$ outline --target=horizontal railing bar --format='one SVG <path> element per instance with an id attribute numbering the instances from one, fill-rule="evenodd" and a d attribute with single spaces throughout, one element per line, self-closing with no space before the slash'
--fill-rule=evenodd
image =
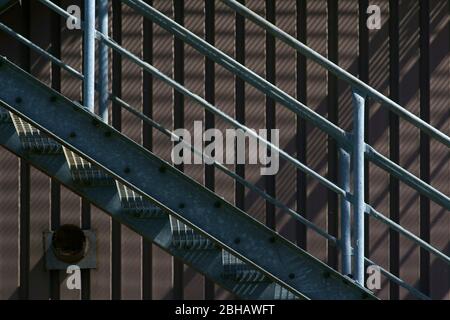
<path id="1" fill-rule="evenodd" d="M 450 198 L 422 180 L 417 177 L 408 171 L 384 156 L 377 151 L 371 146 L 366 144 L 366 157 L 370 160 L 375 164 L 386 171 L 395 176 L 403 182 L 411 187 L 420 193 L 426 196 L 438 204 L 447 209 L 450 210 Z"/>
<path id="2" fill-rule="evenodd" d="M 152 7 L 141 1 L 133 0 L 120 0 L 166 30 L 190 45 L 209 58 L 246 81 L 253 86 L 306 120 L 310 122 L 332 137 L 348 150 L 350 149 L 348 140 L 345 131 L 309 108 L 271 83 L 210 44 Z"/>
<path id="3" fill-rule="evenodd" d="M 119 45 L 106 36 L 97 31 L 95 36 L 101 41 L 102 41 L 111 48 L 115 50 L 120 54 L 138 65 L 158 79 L 164 82 L 182 94 L 203 106 L 207 110 L 215 114 L 235 127 L 240 129 L 257 139 L 264 144 L 279 153 L 281 157 L 289 162 L 302 171 L 318 180 L 322 184 L 330 189 L 340 195 L 346 196 L 348 192 L 346 192 L 338 186 L 322 176 L 287 153 L 260 136 L 250 129 L 211 104 L 198 95 L 192 92 L 163 73 L 153 66 L 142 60 Z"/>
<path id="4" fill-rule="evenodd" d="M 433 254 L 438 258 L 450 265 L 450 257 L 449 257 L 431 245 L 412 233 L 390 219 L 386 217 L 382 214 L 369 205 L 366 205 L 366 213 L 378 220 L 384 223 L 394 230 L 401 234 L 415 243 L 425 250 Z"/>
<path id="5" fill-rule="evenodd" d="M 225 4 L 264 29 L 271 34 L 304 55 L 325 68 L 339 78 L 349 83 L 354 88 L 356 88 L 389 108 L 390 110 L 428 134 L 448 147 L 450 147 L 450 137 L 432 126 L 379 92 L 345 70 L 321 55 L 298 40 L 269 22 L 265 19 L 238 2 L 234 0 L 220 0 Z"/>
<path id="6" fill-rule="evenodd" d="M 276 199 L 269 195 L 264 191 L 227 168 L 204 153 L 198 150 L 192 145 L 185 141 L 174 133 L 163 126 L 159 123 L 150 118 L 138 111 L 133 107 L 118 97 L 111 94 L 110 99 L 125 109 L 162 133 L 182 143 L 198 155 L 204 156 L 210 160 L 214 166 L 252 191 L 256 192 L 262 197 L 272 203 L 272 204 L 285 211 L 297 220 L 316 232 L 328 240 L 336 244 L 338 240 L 334 237 L 295 211 Z"/>
<path id="7" fill-rule="evenodd" d="M 365 257 L 365 261 L 366 265 L 373 265 L 378 267 L 383 275 L 393 282 L 404 288 L 414 295 L 418 298 L 424 300 L 431 300 L 431 298 L 421 292 L 409 284 L 405 282 L 405 281 L 394 275 L 382 267 Z"/>
<path id="8" fill-rule="evenodd" d="M 54 11 L 62 16 L 67 19 L 69 19 L 67 18 L 73 19 L 74 22 L 78 22 L 78 17 L 75 16 L 68 13 L 68 12 L 52 2 L 53 1 L 45 0 L 37 0 L 39 1 L 50 9 Z M 80 22 L 81 29 L 83 29 L 84 25 L 84 23 L 85 22 L 81 21 Z"/>
<path id="9" fill-rule="evenodd" d="M 74 76 L 81 80 L 85 77 L 79 72 L 70 66 L 66 64 L 59 59 L 55 57 L 23 36 L 4 24 L 0 22 L 0 29 L 9 35 L 33 50 L 50 60 L 54 63 L 60 67 L 64 69 Z"/>

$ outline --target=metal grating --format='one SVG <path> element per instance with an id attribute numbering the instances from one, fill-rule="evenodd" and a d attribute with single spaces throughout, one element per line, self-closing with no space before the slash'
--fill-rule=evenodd
<path id="1" fill-rule="evenodd" d="M 181 222 L 175 218 L 169 215 L 170 220 L 170 224 L 172 233 L 172 244 L 176 247 L 182 249 L 194 249 L 198 250 L 205 249 L 210 249 L 214 247 L 213 243 L 208 239 L 197 233 L 191 228 Z"/>
<path id="2" fill-rule="evenodd" d="M 27 150 L 36 152 L 52 154 L 51 153 L 61 153 L 61 145 L 43 133 L 16 115 L 10 112 L 10 116 L 20 140 L 23 148 Z M 1 119 L 5 116 L 0 115 Z"/>
<path id="3" fill-rule="evenodd" d="M 63 148 L 65 157 L 69 166 L 72 177 L 75 182 L 84 184 L 89 185 L 109 185 L 113 184 L 113 179 L 106 172 L 102 170 L 97 168 L 89 162 L 84 159 L 66 148 Z"/>
<path id="4" fill-rule="evenodd" d="M 144 218 L 155 218 L 163 216 L 164 214 L 161 209 L 153 205 L 148 201 L 138 194 L 124 185 L 117 181 L 115 181 L 118 192 L 120 197 L 121 205 L 123 209 L 130 212 L 135 213 L 135 217 Z"/>
<path id="5" fill-rule="evenodd" d="M 241 282 L 258 282 L 265 281 L 265 278 L 263 274 L 256 270 L 251 266 L 245 263 L 241 260 L 227 251 L 222 249 L 223 276 Z"/>

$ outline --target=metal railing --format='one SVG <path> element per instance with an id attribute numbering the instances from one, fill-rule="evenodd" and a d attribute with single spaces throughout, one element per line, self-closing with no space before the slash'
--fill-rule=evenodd
<path id="1" fill-rule="evenodd" d="M 122 1 L 168 31 L 191 45 L 199 51 L 266 94 L 303 118 L 314 124 L 336 140 L 340 146 L 339 156 L 340 174 L 339 185 L 334 184 L 265 139 L 259 136 L 237 121 L 144 61 L 140 59 L 110 39 L 107 34 L 107 0 L 100 0 L 99 20 L 101 30 L 92 32 L 94 19 L 81 24 L 85 32 L 85 38 L 95 36 L 100 42 L 99 71 L 100 113 L 105 122 L 108 118 L 107 103 L 109 99 L 166 135 L 183 143 L 197 154 L 207 156 L 153 120 L 149 118 L 109 92 L 107 79 L 108 75 L 107 47 L 111 48 L 184 95 L 192 99 L 230 124 L 247 132 L 266 145 L 279 152 L 281 156 L 300 170 L 315 178 L 321 183 L 341 196 L 341 213 L 342 235 L 340 241 L 295 211 L 219 163 L 213 160 L 213 165 L 240 183 L 258 194 L 331 242 L 341 248 L 343 257 L 341 270 L 345 274 L 351 274 L 351 253 L 356 252 L 356 279 L 362 286 L 364 264 L 376 264 L 364 256 L 363 231 L 364 213 L 382 222 L 445 262 L 450 265 L 450 258 L 440 251 L 380 213 L 364 202 L 364 175 L 363 171 L 364 157 L 444 207 L 450 209 L 450 198 L 408 172 L 379 153 L 370 146 L 364 143 L 364 100 L 366 96 L 376 99 L 389 107 L 393 111 L 445 145 L 450 146 L 450 138 L 336 65 L 234 0 L 222 0 L 227 5 L 264 28 L 271 33 L 351 85 L 353 89 L 354 119 L 354 129 L 352 135 L 346 132 L 234 60 L 144 2 L 137 0 L 126 0 Z M 50 60 L 84 82 L 84 91 L 95 90 L 94 73 L 85 76 L 6 26 L 0 23 L 0 29 Z M 390 280 L 406 289 L 419 298 L 424 299 L 428 297 L 396 276 L 381 267 L 381 272 Z M 350 207 L 352 203 L 355 208 L 357 239 L 355 248 L 351 248 L 350 227 Z M 38 0 L 65 18 L 77 19 L 48 0 Z M 354 192 L 350 193 L 350 155 L 354 163 Z M 86 53 L 93 61 L 92 46 L 85 47 Z M 88 22 L 90 31 L 86 31 Z M 85 84 L 90 77 L 89 85 Z"/>

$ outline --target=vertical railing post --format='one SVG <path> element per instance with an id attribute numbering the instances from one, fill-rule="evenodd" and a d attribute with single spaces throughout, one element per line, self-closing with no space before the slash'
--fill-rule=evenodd
<path id="1" fill-rule="evenodd" d="M 352 153 L 353 165 L 354 211 L 354 224 L 355 248 L 354 271 L 355 279 L 360 285 L 364 286 L 364 216 L 365 212 L 364 191 L 364 154 L 365 150 L 364 133 L 365 96 L 354 89 L 352 93 L 353 107 L 353 155 Z"/>
<path id="2" fill-rule="evenodd" d="M 340 206 L 341 216 L 341 238 L 340 242 L 342 261 L 342 274 L 347 275 L 351 275 L 352 271 L 351 265 L 352 261 L 351 253 L 351 207 L 350 203 L 345 196 L 341 196 Z M 339 150 L 339 182 L 340 186 L 344 191 L 349 192 L 350 190 L 350 154 L 341 147 Z"/>
<path id="3" fill-rule="evenodd" d="M 108 123 L 108 119 L 109 87 L 108 72 L 109 68 L 108 53 L 108 47 L 101 40 L 99 43 L 99 97 L 99 114 L 104 122 Z M 103 35 L 108 36 L 108 0 L 99 0 L 99 30 Z"/>
<path id="4" fill-rule="evenodd" d="M 86 108 L 92 112 L 94 112 L 95 92 L 95 0 L 84 0 L 84 35 L 83 58 L 83 71 L 84 75 L 83 90 L 83 103 Z"/>

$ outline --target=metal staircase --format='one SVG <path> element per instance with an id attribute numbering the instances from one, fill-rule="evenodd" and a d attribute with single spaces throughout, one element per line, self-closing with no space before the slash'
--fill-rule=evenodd
<path id="1" fill-rule="evenodd" d="M 0 66 L 1 106 L 10 111 L 12 120 L 18 117 L 23 124 L 19 130 L 9 120 L 1 123 L 1 144 L 62 183 L 141 235 L 151 240 L 227 289 L 244 298 L 271 299 L 286 297 L 309 299 L 350 299 L 373 298 L 371 293 L 295 246 L 274 232 L 203 187 L 101 121 L 96 116 L 47 87 L 2 57 Z M 43 146 L 48 144 L 64 147 L 65 155 Z M 22 127 L 28 127 L 26 145 L 20 137 L 24 131 Z M 104 182 L 109 180 L 115 179 L 117 184 Z"/>
<path id="2" fill-rule="evenodd" d="M 337 76 L 352 87 L 355 111 L 353 133 L 346 132 L 194 34 L 142 1 L 136 0 L 122 0 L 126 4 L 276 101 L 322 130 L 339 143 L 341 180 L 339 184 L 332 183 L 282 150 L 277 149 L 281 157 L 339 195 L 341 199 L 341 239 L 336 239 L 296 212 L 220 164 L 214 162 L 215 166 L 321 235 L 341 249 L 343 262 L 342 273 L 336 271 L 210 191 L 110 126 L 93 113 L 43 84 L 4 58 L 0 58 L 0 144 L 18 156 L 23 158 L 132 229 L 236 295 L 245 299 L 376 299 L 374 295 L 363 287 L 363 269 L 365 264 L 376 264 L 364 257 L 363 228 L 365 214 L 379 220 L 448 264 L 450 260 L 448 256 L 383 215 L 364 202 L 364 184 L 362 168 L 365 158 L 450 211 L 450 198 L 386 158 L 364 142 L 364 102 L 367 97 L 381 102 L 388 108 L 449 148 L 450 138 L 312 50 L 234 0 L 221 0 L 227 5 Z M 248 128 L 125 49 L 85 21 L 82 28 L 90 30 L 104 48 L 110 48 L 233 126 L 249 132 Z M 100 95 L 115 102 L 167 136 L 178 138 L 170 131 L 138 111 L 119 98 L 108 92 L 100 83 Z M 94 82 L 49 54 L 1 23 L 1 29 L 84 81 Z M 382 268 L 383 275 L 423 300 L 429 298 L 411 286 Z M 350 205 L 354 208 L 356 239 L 353 249 L 350 231 Z M 66 18 L 70 15 L 50 1 L 39 0 Z M 273 147 L 268 140 L 255 136 L 262 142 Z M 354 173 L 350 174 L 350 161 L 353 161 Z M 355 274 L 355 280 L 348 278 L 346 274 Z M 349 190 L 352 175 L 354 188 Z M 351 270 L 353 255 L 355 270 Z"/>

